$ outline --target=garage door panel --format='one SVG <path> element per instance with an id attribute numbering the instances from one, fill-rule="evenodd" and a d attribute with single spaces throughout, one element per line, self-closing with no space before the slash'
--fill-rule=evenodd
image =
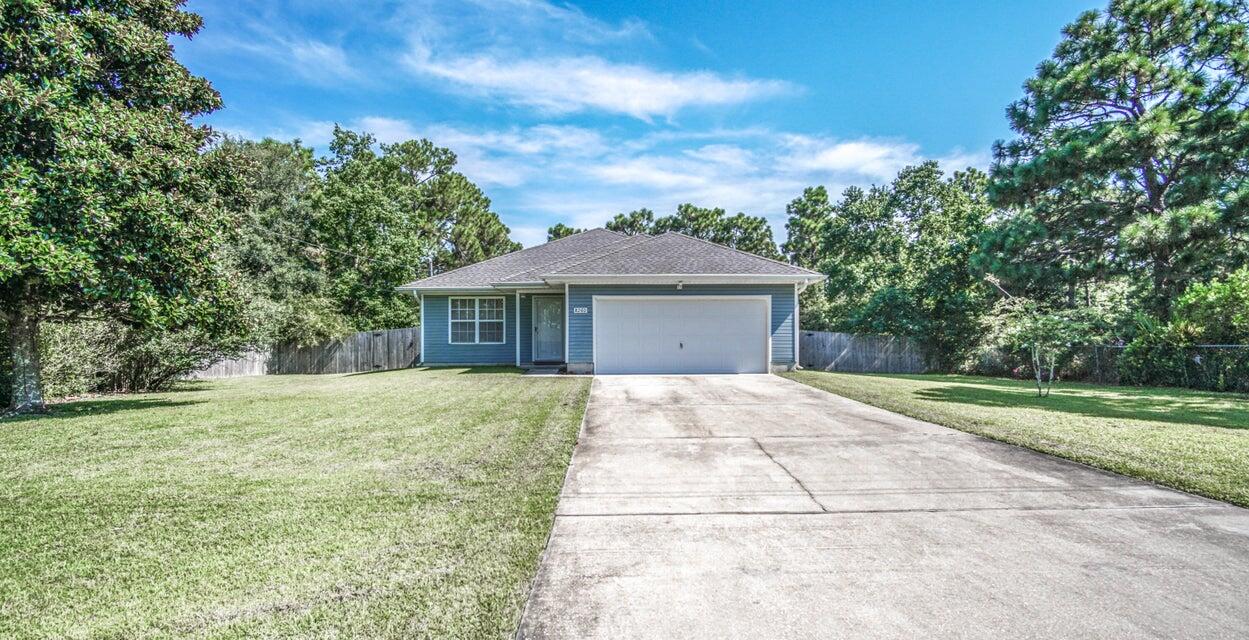
<path id="1" fill-rule="evenodd" d="M 668 299 L 597 299 L 594 318 L 595 368 L 598 373 L 758 373 L 767 371 L 769 322 L 767 300 L 755 298 L 706 299 L 690 297 L 675 297 Z"/>

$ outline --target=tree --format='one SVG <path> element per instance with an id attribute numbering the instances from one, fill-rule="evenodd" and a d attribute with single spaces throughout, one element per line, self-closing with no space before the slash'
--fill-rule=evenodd
<path id="1" fill-rule="evenodd" d="M 918 337 L 926 343 L 936 368 L 953 369 L 977 341 L 987 304 L 984 288 L 968 265 L 991 210 L 985 192 L 986 175 L 971 168 L 946 179 L 936 162 L 928 162 L 903 169 L 890 185 L 865 191 L 853 187 L 846 190 L 841 201 L 831 207 L 831 215 L 821 226 L 819 269 L 828 275 L 825 288 L 828 295 L 825 321 L 833 328 L 854 332 Z"/>
<path id="2" fill-rule="evenodd" d="M 311 204 L 316 214 L 313 243 L 329 284 L 328 294 L 336 308 L 356 331 L 411 326 L 419 321 L 419 308 L 411 296 L 395 292 L 395 287 L 428 273 L 454 269 L 521 248 L 508 238 L 508 229 L 490 209 L 490 201 L 477 186 L 453 170 L 456 160 L 452 152 L 425 139 L 378 145 L 373 137 L 335 127 L 330 156 L 320 163 L 325 177 Z"/>
<path id="3" fill-rule="evenodd" d="M 264 344 L 282 343 L 311 344 L 350 333 L 353 327 L 329 292 L 330 284 L 324 259 L 326 253 L 317 244 L 317 215 L 312 199 L 322 186 L 312 149 L 304 146 L 299 141 L 287 142 L 266 139 L 258 142 L 227 140 L 226 145 L 235 147 L 251 160 L 249 178 L 254 204 L 244 212 L 239 239 L 229 248 L 248 288 L 248 301 L 259 318 L 256 342 Z"/>
<path id="4" fill-rule="evenodd" d="M 607 229 L 628 235 L 648 234 L 653 232 L 654 220 L 654 214 L 651 210 L 643 208 L 628 213 L 617 214 L 605 225 Z"/>
<path id="5" fill-rule="evenodd" d="M 221 248 L 236 226 L 231 212 L 241 209 L 247 193 L 236 169 L 241 160 L 231 152 L 206 153 L 213 132 L 189 121 L 218 108 L 222 100 L 205 79 L 193 76 L 173 58 L 169 36 L 191 37 L 203 26 L 199 16 L 181 10 L 179 1 L 52 2 L 31 0 L 0 4 L 0 128 L 0 278 L 0 303 L 7 317 L 13 373 L 12 407 L 19 412 L 43 410 L 37 340 L 40 322 L 48 318 L 71 318 L 87 314 L 111 316 L 136 325 L 175 327 L 196 324 L 205 331 L 230 331 L 232 312 L 239 307 L 234 281 L 217 263 Z"/>
<path id="6" fill-rule="evenodd" d="M 656 219 L 650 233 L 677 232 L 777 260 L 781 257 L 773 238 L 770 226 L 764 218 L 749 216 L 743 213 L 728 217 L 723 208 L 705 208 L 686 203 L 679 205 L 675 214 Z"/>
<path id="7" fill-rule="evenodd" d="M 1249 83 L 1249 5 L 1241 1 L 1199 0 L 1113 0 L 1105 12 L 1089 11 L 1064 29 L 1064 39 L 1025 85 L 1025 96 L 1007 110 L 1016 139 L 996 144 L 991 194 L 995 204 L 1016 209 L 1015 217 L 999 226 L 986 244 L 986 268 L 1022 261 L 1026 266 L 1010 275 L 1036 287 L 1036 278 L 1058 278 L 1072 302 L 1080 285 L 1116 273 L 1140 274 L 1139 282 L 1154 316 L 1165 319 L 1172 303 L 1192 281 L 1204 280 L 1244 263 L 1249 222 L 1246 171 L 1249 166 L 1249 119 L 1245 112 Z"/>
<path id="8" fill-rule="evenodd" d="M 830 202 L 827 191 L 823 186 L 805 188 L 802 196 L 791 201 L 786 208 L 788 219 L 786 224 L 787 240 L 782 246 L 782 251 L 791 263 L 807 268 L 817 268 L 820 257 L 820 239 L 834 212 L 834 208 Z"/>
<path id="9" fill-rule="evenodd" d="M 431 200 L 424 205 L 433 217 L 434 221 L 436 253 L 434 259 L 435 271 L 443 271 L 458 268 L 521 249 L 521 244 L 510 239 L 510 230 L 491 208 L 491 202 L 481 189 L 458 172 L 449 172 L 431 181 Z"/>
<path id="10" fill-rule="evenodd" d="M 562 223 L 557 223 L 557 224 L 548 228 L 547 242 L 570 236 L 584 231 L 584 229 L 579 229 L 568 226 Z"/>
<path id="11" fill-rule="evenodd" d="M 829 302 L 826 320 L 830 329 L 845 330 L 851 327 L 850 318 L 865 306 L 873 294 L 901 278 L 905 234 L 887 206 L 888 189 L 876 186 L 866 191 L 857 187 L 849 187 L 844 191 L 831 216 L 824 226 L 819 241 L 818 269 L 827 275 L 824 287 Z"/>
<path id="12" fill-rule="evenodd" d="M 1048 309 L 1035 301 L 1024 298 L 1007 298 L 1001 302 L 1001 307 L 996 316 L 1001 322 L 1000 336 L 1006 348 L 1023 350 L 1028 353 L 1035 381 L 1038 397 L 1048 397 L 1056 377 L 1058 367 L 1070 358 L 1077 348 L 1093 343 L 1095 334 L 1095 323 L 1087 316 L 1089 312 L 1087 308 L 1069 309 Z"/>
<path id="13" fill-rule="evenodd" d="M 729 217 L 723 208 L 705 208 L 686 203 L 679 205 L 675 214 L 656 219 L 650 209 L 641 209 L 625 214 L 618 214 L 605 225 L 607 229 L 631 235 L 677 232 L 769 258 L 778 259 L 782 257 L 775 244 L 769 224 L 765 218 L 752 216 L 741 212 Z"/>

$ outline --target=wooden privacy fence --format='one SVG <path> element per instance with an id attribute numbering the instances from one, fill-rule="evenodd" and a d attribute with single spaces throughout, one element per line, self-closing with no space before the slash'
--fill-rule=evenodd
<path id="1" fill-rule="evenodd" d="M 887 336 L 862 335 L 817 331 L 801 331 L 799 339 L 800 363 L 804 368 L 831 371 L 870 373 L 922 373 L 927 370 L 925 353 L 916 340 Z"/>
<path id="2" fill-rule="evenodd" d="M 321 374 L 378 371 L 414 367 L 420 360 L 420 327 L 396 329 L 362 332 L 337 340 L 311 346 L 277 345 L 268 352 L 252 352 L 237 358 L 224 360 L 187 376 L 193 379 L 206 379 L 269 374 Z"/>

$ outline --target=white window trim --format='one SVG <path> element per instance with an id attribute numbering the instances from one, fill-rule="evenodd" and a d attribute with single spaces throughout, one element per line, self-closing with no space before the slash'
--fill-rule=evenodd
<path id="1" fill-rule="evenodd" d="M 506 323 L 506 296 L 456 296 L 448 298 L 447 322 L 448 345 L 501 345 L 506 343 L 507 328 Z M 501 334 L 503 340 L 491 342 L 481 342 L 480 337 L 480 301 L 486 299 L 500 300 L 503 313 L 502 321 L 503 326 Z M 453 300 L 473 300 L 474 317 L 472 321 L 474 325 L 474 342 L 455 342 L 451 339 L 453 335 L 452 328 L 452 322 L 470 322 L 466 320 L 452 320 Z M 486 322 L 500 322 L 497 320 L 486 320 Z"/>

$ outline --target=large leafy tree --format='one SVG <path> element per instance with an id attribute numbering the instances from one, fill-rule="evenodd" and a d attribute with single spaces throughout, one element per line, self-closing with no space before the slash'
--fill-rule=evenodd
<path id="1" fill-rule="evenodd" d="M 878 187 L 867 190 L 850 186 L 843 192 L 841 200 L 834 205 L 831 217 L 823 226 L 819 241 L 818 269 L 826 274 L 825 289 L 829 303 L 826 321 L 832 329 L 846 329 L 849 318 L 865 306 L 872 295 L 892 282 L 900 280 L 903 269 L 901 259 L 905 244 L 904 231 L 887 206 L 888 189 Z M 909 329 L 901 335 L 912 335 Z"/>
<path id="2" fill-rule="evenodd" d="M 424 139 L 378 145 L 372 136 L 335 128 L 330 157 L 321 162 L 325 180 L 312 201 L 315 215 L 314 249 L 329 281 L 329 294 L 340 312 L 356 330 L 410 326 L 419 321 L 417 306 L 411 297 L 397 293 L 394 287 L 429 273 L 456 268 L 518 249 L 482 191 L 454 169 L 455 154 Z"/>
<path id="3" fill-rule="evenodd" d="M 935 161 L 904 169 L 890 185 L 865 191 L 854 187 L 847 189 L 822 227 L 819 268 L 829 276 L 825 288 L 829 301 L 826 322 L 834 328 L 857 332 L 917 337 L 928 343 L 935 366 L 952 369 L 980 335 L 987 293 L 968 264 L 991 211 L 986 194 L 986 176 L 973 168 L 946 178 Z"/>
<path id="4" fill-rule="evenodd" d="M 789 203 L 786 208 L 788 219 L 786 225 L 787 239 L 781 248 L 784 255 L 792 263 L 809 269 L 818 269 L 821 255 L 821 238 L 834 213 L 834 207 L 824 186 L 805 188 L 802 195 Z M 824 286 L 813 286 L 805 289 L 800 296 L 801 318 L 803 328 L 814 330 L 827 330 L 831 328 L 829 302 Z"/>
<path id="5" fill-rule="evenodd" d="M 326 252 L 318 246 L 317 214 L 312 201 L 322 185 L 312 150 L 296 141 L 288 142 L 266 139 L 258 142 L 229 140 L 225 143 L 250 159 L 253 205 L 244 214 L 240 237 L 230 250 L 248 286 L 249 300 L 260 318 L 258 342 L 308 344 L 349 333 L 353 327 L 329 292 L 331 284 L 325 266 Z"/>
<path id="6" fill-rule="evenodd" d="M 189 119 L 218 109 L 221 99 L 206 80 L 192 75 L 173 58 L 169 36 L 192 37 L 201 27 L 201 18 L 180 9 L 181 1 L 165 0 L 94 2 L 19 0 L 0 3 L 0 213 L 0 304 L 7 318 L 13 369 L 12 405 L 19 411 L 42 409 L 36 337 L 41 320 L 90 314 L 121 319 L 131 324 L 176 327 L 199 322 L 202 327 L 229 331 L 230 309 L 237 307 L 232 281 L 216 260 L 234 225 L 231 213 L 246 193 L 234 170 L 239 158 L 229 152 L 205 153 L 213 135 L 208 128 L 194 126 Z"/>
<path id="7" fill-rule="evenodd" d="M 1162 318 L 1189 283 L 1225 272 L 1244 260 L 1249 218 L 1249 116 L 1245 111 L 1249 82 L 1249 5 L 1240 0 L 1113 0 L 1105 12 L 1089 11 L 1064 29 L 1064 39 L 1025 85 L 1025 96 L 1007 110 L 1017 139 L 997 144 L 991 195 L 997 204 L 1014 209 L 1017 214 L 1000 224 L 985 246 L 982 266 L 1033 290 L 1057 281 L 1071 300 L 1080 284 L 1124 273 L 1135 275 L 1151 312 Z"/>

